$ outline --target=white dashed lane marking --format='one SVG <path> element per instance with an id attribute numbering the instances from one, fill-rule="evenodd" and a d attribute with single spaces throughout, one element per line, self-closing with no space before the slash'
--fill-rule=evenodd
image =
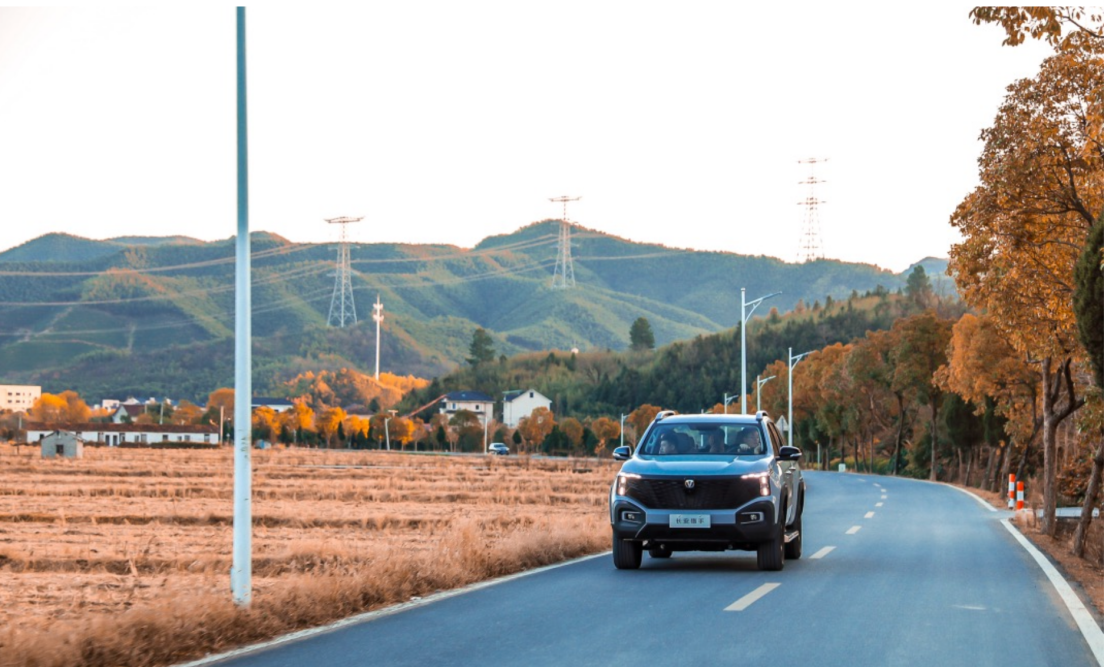
<path id="1" fill-rule="evenodd" d="M 864 518 L 868 519 L 873 518 L 875 513 L 872 511 L 870 511 L 865 514 Z"/>
<path id="2" fill-rule="evenodd" d="M 781 585 L 780 583 L 767 583 L 759 587 L 725 608 L 725 611 L 742 611 Z"/>
<path id="3" fill-rule="evenodd" d="M 821 549 L 812 555 L 809 559 L 820 559 L 824 557 L 836 548 L 835 546 L 828 546 Z"/>
<path id="4" fill-rule="evenodd" d="M 856 534 L 860 529 L 861 531 L 861 526 L 854 526 L 852 527 L 846 531 L 846 534 L 851 535 Z"/>
<path id="5" fill-rule="evenodd" d="M 879 507 L 881 507 L 885 504 L 881 502 L 879 502 L 874 506 Z"/>

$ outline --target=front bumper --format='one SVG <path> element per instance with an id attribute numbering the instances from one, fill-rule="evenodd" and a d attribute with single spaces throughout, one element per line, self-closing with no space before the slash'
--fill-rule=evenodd
<path id="1" fill-rule="evenodd" d="M 612 500 L 611 519 L 614 538 L 644 542 L 646 546 L 662 544 L 674 550 L 719 550 L 732 549 L 753 550 L 761 543 L 774 538 L 777 528 L 775 508 L 770 497 L 759 498 L 737 508 L 720 510 L 665 510 L 647 509 L 627 498 L 615 495 Z M 670 526 L 670 517 L 674 514 L 709 515 L 710 528 L 674 528 Z"/>

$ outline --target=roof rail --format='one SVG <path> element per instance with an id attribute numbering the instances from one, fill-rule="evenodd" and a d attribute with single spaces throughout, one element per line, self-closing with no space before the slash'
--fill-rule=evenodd
<path id="1" fill-rule="evenodd" d="M 678 414 L 676 410 L 664 410 L 657 413 L 653 421 L 660 421 L 665 418 L 671 416 Z"/>
<path id="2" fill-rule="evenodd" d="M 761 421 L 765 417 L 769 418 L 769 413 L 765 410 L 760 410 L 754 414 L 757 421 Z"/>

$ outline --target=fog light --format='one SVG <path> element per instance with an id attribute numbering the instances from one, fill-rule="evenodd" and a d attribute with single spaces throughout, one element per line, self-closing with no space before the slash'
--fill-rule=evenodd
<path id="1" fill-rule="evenodd" d="M 642 513 L 633 511 L 623 511 L 621 516 L 623 521 L 627 522 L 638 523 L 642 522 Z"/>
<path id="2" fill-rule="evenodd" d="M 764 514 L 761 512 L 744 512 L 739 515 L 738 519 L 740 523 L 744 524 L 762 522 L 764 519 Z"/>

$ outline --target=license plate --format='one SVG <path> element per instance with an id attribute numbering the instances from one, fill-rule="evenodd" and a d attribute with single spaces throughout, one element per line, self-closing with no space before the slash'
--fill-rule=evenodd
<path id="1" fill-rule="evenodd" d="M 669 516 L 669 527 L 674 528 L 711 528 L 710 515 L 706 514 L 673 514 Z"/>

